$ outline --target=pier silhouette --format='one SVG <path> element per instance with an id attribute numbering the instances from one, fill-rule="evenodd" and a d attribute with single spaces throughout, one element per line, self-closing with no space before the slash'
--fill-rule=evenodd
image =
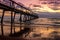
<path id="1" fill-rule="evenodd" d="M 10 35 L 9 36 L 13 37 L 14 36 L 15 37 L 20 36 L 24 34 L 29 33 L 30 29 L 31 28 L 25 28 L 25 29 L 20 31 L 16 33 L 14 28 L 14 33 L 12 33 L 12 29 L 15 23 L 15 18 L 16 14 L 19 14 L 20 15 L 19 22 L 20 20 L 20 24 L 21 26 L 21 22 L 24 22 L 36 19 L 38 18 L 38 15 L 35 13 L 31 11 L 32 10 L 22 5 L 19 5 L 21 4 L 14 2 L 16 1 L 10 0 L 6 1 L 2 0 L 0 0 L 0 9 L 2 9 L 3 10 L 1 18 L 1 32 L 3 37 L 4 35 L 4 30 L 3 32 L 4 28 L 3 30 L 4 25 L 3 27 L 3 21 L 5 13 L 5 11 L 10 11 L 11 13 L 10 12 L 11 16 L 10 14 L 11 19 L 11 23 L 9 24 L 11 24 L 11 28 Z M 23 16 L 24 16 L 24 17 L 23 18 Z M 22 19 L 23 19 L 24 20 L 22 20 Z"/>

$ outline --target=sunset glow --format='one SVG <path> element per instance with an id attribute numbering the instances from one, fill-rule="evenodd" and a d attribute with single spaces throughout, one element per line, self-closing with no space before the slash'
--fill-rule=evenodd
<path id="1" fill-rule="evenodd" d="M 21 40 L 58 40 L 59 39 L 60 40 L 60 0 L 0 0 L 0 40 L 3 39 L 1 40 L 6 40 L 4 39 L 9 40 L 7 39 L 12 40 L 18 40 L 16 39 Z"/>
<path id="2" fill-rule="evenodd" d="M 41 12 L 56 12 L 60 12 L 60 1 L 59 0 L 55 1 L 57 0 L 17 0 L 19 1 L 16 0 L 15 1 L 23 3 L 24 5 L 33 9 L 34 6 L 32 5 L 40 5 L 41 6 L 40 9 Z M 32 6 L 32 7 L 31 8 L 31 6 Z M 41 7 L 42 7 L 42 8 L 41 9 Z M 41 10 L 42 10 L 43 11 L 41 11 Z"/>

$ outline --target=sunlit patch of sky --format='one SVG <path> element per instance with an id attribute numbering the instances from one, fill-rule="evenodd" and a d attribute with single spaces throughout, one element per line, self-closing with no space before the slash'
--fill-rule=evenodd
<path id="1" fill-rule="evenodd" d="M 40 8 L 42 7 L 42 9 L 39 9 L 45 12 L 46 10 L 50 12 L 60 12 L 60 0 L 18 0 L 18 1 L 17 0 L 14 1 L 20 2 L 23 3 L 25 6 L 33 8 L 34 7 L 33 5 L 40 5 L 41 7 Z M 32 5 L 33 7 L 31 7 Z M 45 9 L 45 11 L 44 10 Z M 38 6 L 37 7 L 38 7 Z M 48 9 L 48 10 L 47 9 Z"/>

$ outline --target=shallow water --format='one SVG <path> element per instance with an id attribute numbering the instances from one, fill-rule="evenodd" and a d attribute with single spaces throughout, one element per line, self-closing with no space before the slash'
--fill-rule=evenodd
<path id="1" fill-rule="evenodd" d="M 23 22 L 23 24 L 19 24 L 19 15 L 16 15 L 16 17 L 15 17 L 15 24 L 14 25 L 15 25 L 15 32 L 17 32 L 20 31 L 20 27 L 22 27 L 22 29 L 24 29 L 24 27 L 28 27 L 28 28 L 31 28 L 33 30 L 25 38 L 54 38 L 54 36 L 58 35 L 57 36 L 60 36 L 60 18 L 54 18 L 54 16 L 53 16 L 53 18 L 50 18 L 50 16 L 48 17 L 48 14 L 45 14 L 43 13 L 43 15 L 47 16 L 47 18 L 44 18 L 44 16 L 43 16 L 43 19 L 41 15 L 40 18 L 33 20 L 25 22 L 25 23 Z M 6 13 L 4 18 L 4 23 L 3 24 L 5 24 L 3 25 L 4 27 L 3 28 L 4 29 L 4 34 L 5 36 L 8 36 L 10 33 L 11 32 L 11 24 L 10 24 L 11 19 L 10 19 L 10 14 L 7 15 Z M 1 26 L 0 26 L 0 35 L 1 35 Z M 13 30 L 12 30 L 14 34 L 14 26 L 13 26 Z M 55 15 L 55 17 L 57 16 L 54 14 L 53 15 Z M 23 38 L 25 34 L 23 35 Z M 2 14 L 0 13 L 2 15 Z M 0 17 L 2 17 L 0 16 Z M 54 33 L 54 32 L 56 32 Z M 50 14 L 50 13 L 49 13 Z M 59 13 L 58 13 L 59 14 Z M 52 15 L 52 14 L 51 14 Z M 58 15 L 57 15 L 58 16 Z M 1 20 L 1 19 L 0 19 Z"/>
<path id="2" fill-rule="evenodd" d="M 22 27 L 22 30 L 24 27 L 28 27 L 33 29 L 26 38 L 50 38 L 53 37 L 55 35 L 53 32 L 57 32 L 57 34 L 55 34 L 60 36 L 60 19 L 57 19 L 57 18 L 56 19 L 52 19 L 52 18 L 40 18 L 30 21 L 30 24 L 28 24 L 28 22 L 27 23 L 24 23 L 20 25 L 20 24 L 15 24 L 15 30 L 17 32 L 20 31 L 20 26 Z M 4 35 L 7 35 L 7 36 L 9 35 L 11 30 L 10 29 L 11 29 L 9 21 L 8 23 L 4 22 Z M 14 33 L 14 27 L 13 27 L 13 33 Z M 0 34 L 1 34 L 1 28 L 0 28 Z M 17 23 L 17 20 L 16 20 L 16 23 Z M 8 25 L 8 26 L 5 26 L 5 25 Z M 18 21 L 19 22 L 19 21 Z M 8 24 L 9 23 L 9 24 Z"/>

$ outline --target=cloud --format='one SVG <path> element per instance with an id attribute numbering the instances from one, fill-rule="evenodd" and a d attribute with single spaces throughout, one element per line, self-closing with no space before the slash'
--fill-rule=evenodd
<path id="1" fill-rule="evenodd" d="M 41 10 L 45 11 L 43 10 L 48 11 L 53 12 L 51 11 L 55 12 L 59 12 L 60 10 L 60 0 L 19 0 L 17 1 L 17 0 L 15 1 L 19 2 L 23 3 L 26 7 L 30 7 L 32 8 L 35 6 L 34 5 L 38 7 L 38 5 L 42 6 L 43 8 Z M 31 5 L 29 4 L 33 4 Z M 32 7 L 30 6 L 33 6 L 33 7 Z M 47 9 L 49 10 L 46 10 Z"/>

